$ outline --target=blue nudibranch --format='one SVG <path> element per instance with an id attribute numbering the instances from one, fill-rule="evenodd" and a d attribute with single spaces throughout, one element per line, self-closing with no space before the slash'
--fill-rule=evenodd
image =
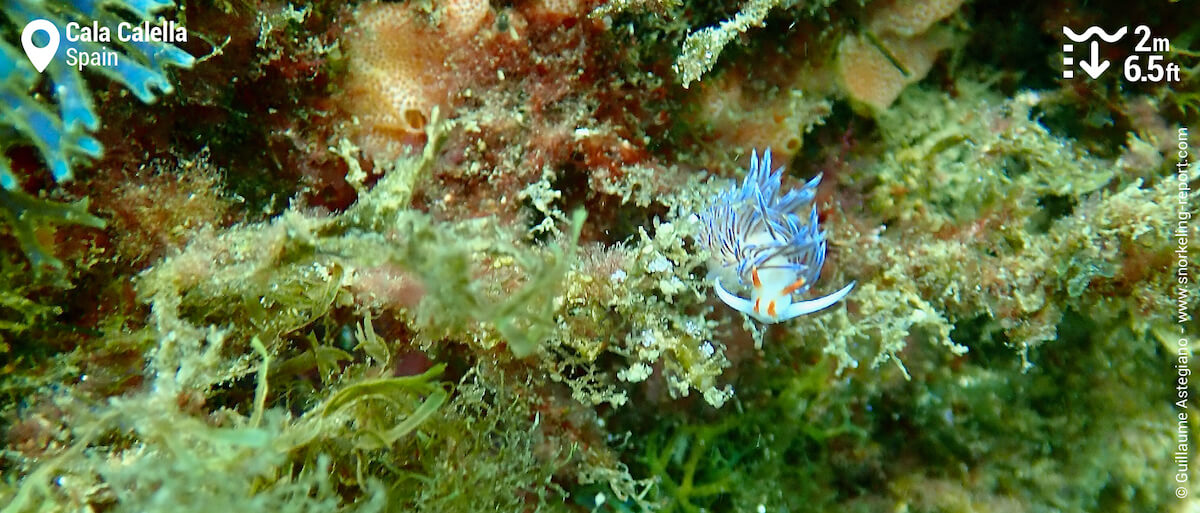
<path id="1" fill-rule="evenodd" d="M 814 199 L 820 174 L 800 188 L 780 194 L 783 167 L 771 170 L 771 154 L 768 148 L 761 159 L 753 151 L 748 173 L 740 187 L 735 184 L 717 197 L 715 203 L 699 216 L 702 224 L 700 240 L 710 252 L 712 260 L 710 278 L 719 297 L 731 307 L 765 323 L 777 323 L 827 308 L 844 298 L 854 286 L 852 282 L 836 292 L 819 298 L 792 302 L 793 294 L 803 294 L 819 277 L 826 251 L 825 233 L 821 231 Z M 729 291 L 730 286 L 751 291 L 749 300 Z M 806 206 L 812 206 L 806 219 L 799 211 Z"/>

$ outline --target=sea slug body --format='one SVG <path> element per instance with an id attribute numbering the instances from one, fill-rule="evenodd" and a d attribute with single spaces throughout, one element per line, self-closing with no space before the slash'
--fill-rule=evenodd
<path id="1" fill-rule="evenodd" d="M 814 201 L 820 174 L 800 188 L 780 194 L 783 167 L 771 170 L 771 154 L 768 148 L 761 159 L 753 151 L 748 173 L 740 187 L 735 184 L 717 197 L 713 205 L 700 214 L 701 228 L 700 242 L 711 252 L 710 278 L 719 297 L 731 307 L 764 323 L 777 323 L 827 308 L 844 298 L 854 286 L 854 282 L 827 296 L 793 302 L 793 295 L 804 294 L 819 277 L 826 251 L 825 233 L 818 226 L 818 216 Z M 730 288 L 750 291 L 749 299 L 730 292 Z M 810 213 L 804 218 L 799 213 L 804 206 L 810 206 Z"/>

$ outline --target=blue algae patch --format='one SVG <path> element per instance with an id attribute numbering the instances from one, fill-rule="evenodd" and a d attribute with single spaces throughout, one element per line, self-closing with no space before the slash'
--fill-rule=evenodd
<path id="1" fill-rule="evenodd" d="M 41 79 L 14 41 L 19 41 L 19 34 L 8 34 L 0 43 L 0 105 L 0 186 L 7 190 L 16 190 L 20 184 L 3 152 L 13 142 L 27 140 L 37 148 L 56 181 L 69 180 L 72 176 L 71 159 L 79 156 L 97 158 L 103 154 L 102 144 L 89 135 L 100 127 L 100 121 L 93 108 L 91 95 L 79 70 L 68 65 L 63 57 L 69 51 L 75 53 L 114 52 L 118 57 L 112 66 L 96 66 L 91 69 L 121 84 L 141 101 L 148 104 L 173 91 L 173 87 L 167 76 L 166 65 L 189 69 L 195 62 L 194 57 L 172 44 L 163 42 L 119 41 L 115 37 L 107 46 L 99 43 L 61 38 L 57 56 L 45 70 L 53 101 L 37 95 Z M 68 23 L 75 22 L 85 26 L 95 23 L 114 28 L 123 22 L 156 22 L 156 12 L 175 6 L 171 0 L 131 0 L 121 1 L 75 0 L 63 2 L 45 2 L 33 0 L 0 0 L 0 13 L 18 30 L 34 19 L 47 19 L 62 30 Z"/>

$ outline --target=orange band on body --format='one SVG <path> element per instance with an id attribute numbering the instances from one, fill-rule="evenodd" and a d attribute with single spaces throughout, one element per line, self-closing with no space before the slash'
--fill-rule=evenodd
<path id="1" fill-rule="evenodd" d="M 806 280 L 804 277 L 800 277 L 794 282 L 784 289 L 783 288 L 782 294 L 785 295 L 790 294 L 802 287 L 806 284 Z"/>

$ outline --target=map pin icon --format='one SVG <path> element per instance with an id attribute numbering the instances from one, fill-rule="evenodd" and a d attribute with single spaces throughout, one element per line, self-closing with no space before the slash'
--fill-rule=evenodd
<path id="1" fill-rule="evenodd" d="M 35 19 L 26 25 L 22 33 L 22 44 L 27 57 L 39 73 L 43 72 L 55 55 L 60 42 L 60 35 L 56 26 L 51 22 L 44 19 Z M 36 46 L 33 42 L 33 35 L 38 31 L 45 31 L 49 37 L 49 43 L 43 47 Z"/>

